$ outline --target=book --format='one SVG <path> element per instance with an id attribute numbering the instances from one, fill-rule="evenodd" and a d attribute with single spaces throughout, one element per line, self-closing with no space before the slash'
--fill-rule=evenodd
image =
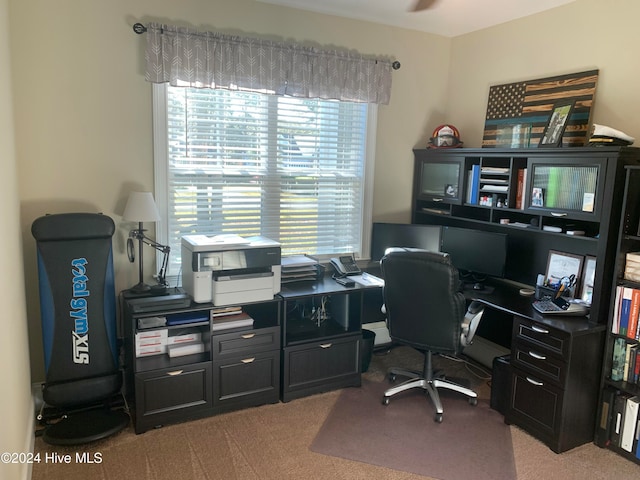
<path id="1" fill-rule="evenodd" d="M 469 204 L 478 204 L 478 198 L 480 178 L 480 165 L 474 164 L 471 169 L 471 188 Z"/>
<path id="2" fill-rule="evenodd" d="M 602 393 L 600 413 L 600 419 L 597 426 L 594 440 L 597 445 L 604 448 L 610 441 L 614 406 L 613 406 L 616 394 L 616 390 L 611 387 L 606 387 Z"/>
<path id="3" fill-rule="evenodd" d="M 515 209 L 522 209 L 523 207 L 524 180 L 524 173 L 525 169 L 518 169 L 517 174 L 516 190 L 516 194 Z"/>
<path id="4" fill-rule="evenodd" d="M 622 296 L 622 292 L 623 288 L 620 286 L 616 286 L 616 293 L 614 303 L 614 308 L 613 319 L 611 329 L 611 334 L 619 334 L 619 328 L 620 308 Z"/>
<path id="5" fill-rule="evenodd" d="M 629 383 L 634 383 L 634 376 L 636 367 L 637 353 L 637 344 L 628 344 L 627 348 L 628 360 L 628 367 L 625 376 L 624 380 Z"/>
<path id="6" fill-rule="evenodd" d="M 627 332 L 632 296 L 632 288 L 628 287 L 623 287 L 622 296 L 621 308 L 620 315 L 620 321 L 619 334 L 626 336 Z"/>
<path id="7" fill-rule="evenodd" d="M 638 413 L 640 405 L 640 400 L 637 396 L 633 396 L 626 399 L 625 407 L 624 422 L 622 428 L 620 446 L 624 450 L 631 452 L 633 447 L 635 436 L 638 417 Z"/>
<path id="8" fill-rule="evenodd" d="M 638 317 L 640 313 L 640 290 L 633 288 L 632 291 L 632 297 L 629 315 L 629 318 L 627 330 L 627 337 L 631 339 L 636 340 L 636 332 L 638 325 Z"/>
<path id="9" fill-rule="evenodd" d="M 622 377 L 623 381 L 627 381 L 629 377 L 629 371 L 631 352 L 633 344 L 629 343 L 627 343 L 625 347 L 625 357 L 624 364 L 623 373 Z"/>
<path id="10" fill-rule="evenodd" d="M 623 377 L 624 367 L 626 351 L 626 343 L 623 338 L 618 337 L 614 341 L 612 362 L 611 377 L 612 381 L 622 381 Z"/>

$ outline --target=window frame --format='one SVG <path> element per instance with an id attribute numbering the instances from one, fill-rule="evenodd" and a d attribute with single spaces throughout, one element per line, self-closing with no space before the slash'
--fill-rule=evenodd
<path id="1" fill-rule="evenodd" d="M 152 84 L 153 149 L 154 175 L 154 195 L 161 219 L 155 225 L 155 240 L 164 245 L 168 245 L 168 187 L 168 143 L 167 126 L 168 122 L 167 105 L 167 84 Z M 373 209 L 373 192 L 377 122 L 377 115 L 378 109 L 376 104 L 368 104 L 367 113 L 367 126 L 365 134 L 365 156 L 363 168 L 362 215 L 360 238 L 361 238 L 360 252 L 353 252 L 357 260 L 366 260 L 370 258 L 370 249 Z M 166 275 L 169 284 L 176 285 L 181 284 L 179 277 L 180 272 L 168 271 Z M 329 254 L 315 256 L 322 263 L 328 262 L 331 256 L 336 256 Z M 156 253 L 156 265 L 163 261 L 160 253 Z"/>

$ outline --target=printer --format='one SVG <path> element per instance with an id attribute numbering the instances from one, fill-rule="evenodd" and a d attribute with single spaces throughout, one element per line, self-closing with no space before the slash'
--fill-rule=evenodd
<path id="1" fill-rule="evenodd" d="M 281 281 L 281 250 L 280 243 L 260 236 L 246 238 L 231 234 L 220 235 L 186 235 L 182 237 L 181 257 L 182 261 L 182 287 L 198 303 L 212 303 L 219 306 L 257 301 L 270 300 L 280 291 Z"/>

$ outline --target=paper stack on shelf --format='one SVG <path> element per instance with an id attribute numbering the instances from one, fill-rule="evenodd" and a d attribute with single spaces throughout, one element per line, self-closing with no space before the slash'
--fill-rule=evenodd
<path id="1" fill-rule="evenodd" d="M 625 264 L 624 277 L 625 279 L 638 282 L 640 279 L 640 252 L 628 252 L 626 255 L 626 260 Z"/>
<path id="2" fill-rule="evenodd" d="M 254 319 L 247 313 L 241 310 L 219 315 L 216 315 L 216 310 L 212 310 L 211 331 L 217 331 L 242 327 L 253 326 Z"/>
<path id="3" fill-rule="evenodd" d="M 282 267 L 281 274 L 281 283 L 283 284 L 301 281 L 315 281 L 318 277 L 319 268 L 321 268 L 317 260 L 307 255 L 293 255 L 295 256 L 282 257 L 281 262 Z"/>

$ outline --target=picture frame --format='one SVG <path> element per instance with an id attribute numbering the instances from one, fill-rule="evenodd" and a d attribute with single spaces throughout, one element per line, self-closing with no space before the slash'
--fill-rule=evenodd
<path id="1" fill-rule="evenodd" d="M 596 263 L 596 257 L 590 256 L 585 256 L 584 267 L 582 279 L 580 298 L 586 303 L 591 304 L 593 293 L 593 289 L 595 277 Z"/>
<path id="2" fill-rule="evenodd" d="M 535 187 L 532 189 L 531 206 L 538 207 L 543 207 L 544 205 L 544 194 L 543 189 L 538 187 Z"/>
<path id="3" fill-rule="evenodd" d="M 537 147 L 557 147 L 561 145 L 563 135 L 576 102 L 572 100 L 565 100 L 555 103 L 547 124 L 544 129 L 542 136 Z"/>
<path id="4" fill-rule="evenodd" d="M 570 296 L 575 297 L 577 280 L 581 278 L 582 269 L 584 260 L 584 256 L 553 250 L 549 250 L 546 275 L 547 285 L 552 286 L 563 284 L 564 288 L 569 290 Z"/>

